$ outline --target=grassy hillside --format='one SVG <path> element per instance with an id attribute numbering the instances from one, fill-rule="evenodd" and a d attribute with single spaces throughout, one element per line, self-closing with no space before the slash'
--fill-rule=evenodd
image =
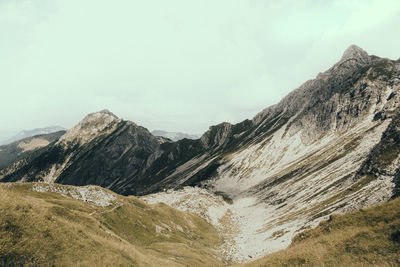
<path id="1" fill-rule="evenodd" d="M 150 206 L 134 197 L 122 197 L 107 190 L 94 187 L 82 195 L 78 194 L 84 201 L 73 198 L 75 187 L 57 185 L 49 188 L 56 192 L 36 192 L 31 189 L 36 186 L 47 188 L 44 184 L 0 184 L 0 265 L 4 264 L 4 260 L 16 263 L 38 263 L 42 266 L 47 266 L 54 263 L 58 266 L 185 266 L 211 265 L 216 266 L 222 263 L 217 259 L 215 247 L 220 244 L 220 239 L 215 229 L 205 221 L 194 215 L 177 211 L 165 205 Z M 100 191 L 104 192 L 114 198 L 107 207 L 103 207 L 90 200 L 90 194 L 96 194 Z"/>
<path id="2" fill-rule="evenodd" d="M 319 226 L 314 229 L 298 234 L 294 239 L 292 244 L 286 249 L 267 256 L 261 259 L 247 264 L 247 266 L 299 266 L 303 265 L 310 266 L 400 266 L 400 197 L 392 201 L 366 209 L 362 209 L 345 215 L 333 215 L 330 220 L 322 222 Z"/>
<path id="3" fill-rule="evenodd" d="M 218 266 L 226 264 L 219 259 L 217 248 L 221 241 L 215 229 L 205 221 L 195 215 L 178 211 L 166 205 L 149 206 L 135 197 L 123 197 L 98 187 L 77 187 L 57 185 L 33 184 L 0 184 L 0 267 L 5 261 L 17 263 L 34 263 L 43 266 L 127 266 Z M 371 266 L 400 266 L 400 198 L 383 204 L 344 215 L 333 215 L 330 220 L 322 222 L 317 228 L 305 231 L 294 238 L 292 245 L 288 248 L 244 265 L 249 266 Z M 86 188 L 86 192 L 78 191 Z"/>

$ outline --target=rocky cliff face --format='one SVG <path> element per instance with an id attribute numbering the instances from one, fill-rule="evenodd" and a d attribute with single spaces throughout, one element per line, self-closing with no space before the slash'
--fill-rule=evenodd
<path id="1" fill-rule="evenodd" d="M 35 181 L 39 180 L 77 185 L 94 184 L 109 188 L 119 193 L 141 195 L 189 186 L 199 186 L 233 201 L 229 209 L 239 227 L 236 237 L 231 240 L 236 260 L 244 260 L 250 256 L 254 258 L 288 245 L 294 234 L 314 225 L 334 212 L 343 212 L 385 201 L 399 194 L 399 137 L 400 62 L 368 55 L 365 51 L 354 45 L 347 49 L 338 63 L 312 80 L 306 82 L 284 98 L 279 103 L 264 110 L 253 118 L 234 125 L 226 123 L 213 126 L 198 140 L 185 139 L 175 142 L 155 137 L 142 127 L 128 121 L 124 121 L 105 111 L 90 115 L 63 136 L 57 143 L 48 146 L 4 171 L 0 179 L 4 181 Z M 168 190 L 159 198 L 168 200 Z"/>

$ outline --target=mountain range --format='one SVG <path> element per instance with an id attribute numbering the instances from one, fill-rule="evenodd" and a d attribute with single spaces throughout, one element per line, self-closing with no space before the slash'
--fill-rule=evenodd
<path id="1" fill-rule="evenodd" d="M 52 132 L 53 133 L 35 135 L 31 137 L 27 137 L 17 141 L 15 141 L 9 144 L 0 146 L 0 170 L 10 165 L 15 162 L 24 158 L 38 149 L 44 147 L 53 142 L 58 140 L 66 131 L 64 130 L 60 130 L 62 131 Z"/>
<path id="2" fill-rule="evenodd" d="M 123 195 L 136 195 L 149 204 L 163 202 L 179 210 L 197 213 L 218 229 L 225 238 L 221 249 L 225 259 L 234 262 L 241 262 L 260 257 L 287 247 L 295 236 L 329 218 L 333 213 L 343 213 L 385 202 L 398 196 L 400 184 L 400 62 L 371 55 L 352 44 L 337 63 L 314 79 L 306 82 L 286 96 L 277 104 L 266 108 L 251 119 L 235 124 L 225 122 L 211 127 L 198 139 L 184 139 L 176 141 L 155 135 L 133 122 L 124 120 L 105 110 L 87 115 L 84 119 L 53 142 L 34 151 L 0 171 L 0 182 L 40 182 L 80 186 L 97 185 Z"/>
<path id="3" fill-rule="evenodd" d="M 162 130 L 155 130 L 151 131 L 152 135 L 157 136 L 159 136 L 167 138 L 173 141 L 178 141 L 186 138 L 187 139 L 198 139 L 199 137 L 200 136 L 178 132 L 170 132 Z"/>
<path id="4" fill-rule="evenodd" d="M 48 126 L 50 127 L 41 128 L 37 128 L 30 130 L 24 130 L 11 137 L 4 140 L 0 140 L 0 145 L 3 145 L 10 144 L 17 141 L 30 137 L 38 135 L 43 135 L 66 130 L 66 128 L 59 126 Z"/>

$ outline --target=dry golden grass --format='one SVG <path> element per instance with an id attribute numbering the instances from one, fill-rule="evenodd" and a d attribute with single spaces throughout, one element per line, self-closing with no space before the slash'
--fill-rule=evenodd
<path id="1" fill-rule="evenodd" d="M 41 193 L 31 191 L 32 184 L 0 184 L 0 266 L 5 258 L 9 261 L 38 263 L 42 266 L 50 266 L 54 263 L 58 266 L 220 266 L 228 263 L 219 260 L 216 248 L 222 243 L 214 227 L 195 215 L 178 211 L 163 204 L 150 206 L 134 197 L 124 197 L 114 194 L 117 199 L 112 206 L 104 208 L 85 202 L 62 196 L 57 193 Z M 331 220 L 322 222 L 317 228 L 303 232 L 295 237 L 291 247 L 246 264 L 250 266 L 400 266 L 400 198 L 390 202 L 344 215 L 334 215 Z"/>
<path id="2" fill-rule="evenodd" d="M 54 263 L 58 266 L 181 266 L 220 265 L 215 248 L 221 241 L 215 229 L 202 219 L 194 215 L 177 211 L 165 205 L 150 206 L 133 197 L 123 197 L 116 195 L 117 199 L 116 203 L 106 208 L 98 207 L 82 201 L 64 197 L 57 193 L 40 193 L 31 191 L 32 184 L 15 184 L 11 185 L 0 185 L 0 266 L 3 260 L 18 262 L 33 262 L 45 266 Z"/>

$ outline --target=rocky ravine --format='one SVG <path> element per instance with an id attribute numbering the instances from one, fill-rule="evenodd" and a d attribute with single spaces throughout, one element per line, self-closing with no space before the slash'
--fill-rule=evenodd
<path id="1" fill-rule="evenodd" d="M 358 46 L 350 46 L 337 64 L 314 79 L 306 82 L 287 96 L 279 103 L 264 110 L 253 118 L 234 125 L 226 123 L 213 126 L 198 140 L 185 139 L 175 142 L 151 135 L 146 129 L 128 121 L 123 121 L 107 111 L 91 114 L 69 131 L 57 142 L 14 164 L 0 174 L 0 181 L 42 181 L 78 185 L 94 184 L 109 188 L 117 193 L 141 195 L 165 191 L 144 198 L 152 202 L 163 201 L 183 210 L 205 198 L 209 199 L 219 195 L 232 200 L 232 204 L 218 201 L 203 201 L 208 209 L 204 214 L 212 214 L 216 216 L 203 215 L 218 227 L 223 222 L 233 225 L 224 230 L 227 236 L 227 257 L 239 262 L 255 258 L 287 246 L 294 234 L 316 224 L 333 212 L 344 212 L 388 200 L 398 194 L 399 180 L 399 119 L 400 62 L 369 55 Z M 208 193 L 192 195 L 190 187 L 177 192 L 166 189 L 179 189 L 185 186 L 200 186 Z M 177 196 L 191 201 L 174 201 Z"/>

